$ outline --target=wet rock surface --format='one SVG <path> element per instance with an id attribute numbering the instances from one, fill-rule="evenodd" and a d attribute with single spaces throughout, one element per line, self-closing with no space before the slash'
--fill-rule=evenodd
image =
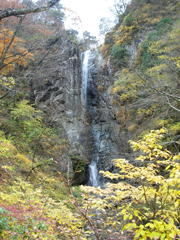
<path id="1" fill-rule="evenodd" d="M 33 97 L 38 108 L 44 111 L 47 123 L 56 128 L 56 127 L 61 128 L 62 138 L 66 139 L 69 144 L 69 153 L 67 153 L 65 158 L 59 159 L 61 165 L 67 164 L 67 161 L 70 160 L 70 153 L 77 156 L 87 165 L 91 162 L 92 154 L 91 120 L 90 116 L 86 108 L 82 93 L 81 64 L 81 59 L 79 50 L 68 40 L 65 34 L 62 34 L 60 38 L 56 43 L 56 50 L 48 55 L 48 56 L 37 70 L 37 73 L 34 77 L 31 84 L 31 97 Z M 63 170 L 66 172 L 67 168 Z"/>
<path id="2" fill-rule="evenodd" d="M 46 114 L 47 123 L 54 127 L 62 128 L 62 138 L 65 138 L 69 144 L 69 152 L 58 161 L 65 166 L 70 158 L 70 154 L 78 156 L 86 165 L 90 164 L 92 158 L 98 158 L 98 170 L 113 170 L 113 165 L 111 160 L 117 158 L 124 156 L 125 142 L 127 142 L 127 133 L 120 134 L 118 129 L 119 127 L 118 120 L 116 119 L 116 115 L 111 105 L 111 97 L 108 89 L 113 83 L 113 79 L 111 75 L 111 69 L 104 70 L 100 65 L 99 57 L 95 51 L 91 62 L 92 66 L 90 73 L 90 80 L 87 91 L 88 98 L 90 98 L 89 105 L 86 106 L 82 90 L 81 56 L 81 54 L 76 46 L 73 45 L 67 38 L 66 34 L 62 34 L 56 42 L 56 47 L 54 52 L 49 54 L 42 64 L 38 67 L 37 72 L 32 81 L 31 86 L 31 97 L 33 97 L 37 106 Z M 105 91 L 99 91 L 98 87 L 101 83 L 105 89 Z M 83 179 L 82 183 L 87 182 L 87 179 Z M 64 173 L 67 168 L 63 168 Z M 103 181 L 101 177 L 99 181 Z M 86 177 L 88 175 L 86 170 Z"/>
<path id="3" fill-rule="evenodd" d="M 113 170 L 112 158 L 113 159 L 125 156 L 124 155 L 124 150 L 121 141 L 124 141 L 120 138 L 119 129 L 118 131 L 119 125 L 116 116 L 110 104 L 111 104 L 110 100 L 111 98 L 108 92 L 109 91 L 103 92 L 98 91 L 99 82 L 103 81 L 103 84 L 107 87 L 112 84 L 111 80 L 111 76 L 105 74 L 101 70 L 97 61 L 98 57 L 95 52 L 91 52 L 90 60 L 88 66 L 89 64 L 88 80 L 86 98 L 87 96 L 86 102 L 87 108 L 91 116 L 92 120 L 91 126 L 93 143 L 93 148 L 92 161 L 97 162 L 98 170 Z M 98 181 L 102 186 L 104 180 L 100 174 L 98 176 Z"/>

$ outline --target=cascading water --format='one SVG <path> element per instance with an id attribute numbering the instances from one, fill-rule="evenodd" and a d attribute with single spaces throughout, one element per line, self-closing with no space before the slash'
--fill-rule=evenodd
<path id="1" fill-rule="evenodd" d="M 86 106 L 87 104 L 87 92 L 88 76 L 88 62 L 90 54 L 90 51 L 85 51 L 87 52 L 82 53 L 82 60 L 83 58 L 82 67 L 82 87 L 83 95 L 85 100 Z"/>
<path id="2" fill-rule="evenodd" d="M 92 118 L 92 128 L 93 146 L 92 161 L 90 165 L 89 166 L 89 185 L 96 187 L 98 187 L 99 183 L 98 178 L 98 168 L 97 166 L 99 158 L 99 136 L 98 132 L 94 131 L 93 127 L 94 125 L 95 119 L 94 119 L 96 108 L 96 96 L 93 91 L 94 85 L 93 81 L 92 74 L 94 70 L 93 59 L 93 53 L 89 50 L 83 53 L 82 54 L 82 87 L 83 95 L 85 100 L 86 106 Z"/>

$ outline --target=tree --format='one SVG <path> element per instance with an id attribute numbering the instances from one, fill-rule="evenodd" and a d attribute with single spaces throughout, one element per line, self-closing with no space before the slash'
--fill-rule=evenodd
<path id="1" fill-rule="evenodd" d="M 64 21 L 65 16 L 64 12 L 62 10 L 63 8 L 61 4 L 59 4 L 59 2 L 57 3 L 50 9 L 46 12 L 47 17 L 54 21 L 54 23 L 62 23 L 63 19 Z"/>
<path id="2" fill-rule="evenodd" d="M 108 18 L 106 17 L 102 18 L 101 17 L 99 27 L 100 33 L 101 35 L 105 35 L 106 33 L 110 32 L 114 24 L 114 22 Z"/>
<path id="3" fill-rule="evenodd" d="M 78 38 L 79 32 L 76 30 L 72 29 L 68 29 L 67 31 L 66 29 L 66 32 L 70 40 L 75 43 L 78 43 Z"/>
<path id="4" fill-rule="evenodd" d="M 58 2 L 55 5 L 48 10 L 46 11 L 44 11 L 36 15 L 37 16 L 35 20 L 38 22 L 39 20 L 43 23 L 42 24 L 55 30 L 56 31 L 63 28 L 63 20 L 65 19 L 65 15 L 63 6 Z M 40 0 L 35 3 L 40 6 L 41 6 L 45 4 L 45 2 L 44 0 Z"/>
<path id="5" fill-rule="evenodd" d="M 114 0 L 113 6 L 110 8 L 110 10 L 116 18 L 119 18 L 120 15 L 123 14 L 127 6 L 131 1 L 129 0 Z"/>
<path id="6" fill-rule="evenodd" d="M 136 142 L 129 141 L 134 151 L 140 150 L 140 156 L 136 158 L 134 164 L 124 159 L 117 159 L 113 160 L 117 168 L 115 173 L 101 171 L 104 177 L 111 178 L 112 182 L 107 183 L 105 189 L 84 186 L 81 188 L 85 191 L 84 202 L 84 206 L 86 209 L 86 218 L 93 219 L 96 224 L 96 229 L 98 233 L 97 239 L 101 239 L 105 236 L 103 239 L 136 239 L 140 240 L 153 239 L 177 239 L 180 233 L 179 227 L 180 211 L 179 213 L 180 195 L 179 189 L 180 179 L 180 166 L 179 164 L 180 158 L 179 154 L 174 156 L 171 152 L 164 148 L 160 143 L 167 133 L 166 129 L 152 130 L 149 134 L 145 135 L 143 139 Z M 112 183 L 113 181 L 118 183 Z"/>
<path id="7" fill-rule="evenodd" d="M 51 0 L 47 2 L 48 3 L 42 6 L 26 8 L 18 9 L 8 8 L 10 9 L 1 10 L 0 15 L 0 21 L 5 18 L 12 16 L 16 16 L 17 17 L 28 14 L 33 13 L 41 12 L 45 11 L 49 9 L 53 6 L 58 2 L 60 1 L 58 0 Z"/>
<path id="8" fill-rule="evenodd" d="M 166 99 L 164 102 L 167 102 L 168 106 L 177 111 L 180 112 L 180 108 L 179 106 L 180 102 L 179 89 L 179 83 L 180 59 L 179 55 L 180 33 L 179 31 L 180 23 L 178 20 L 172 29 L 172 21 L 167 18 L 163 18 L 157 23 L 156 32 L 149 34 L 145 42 L 141 45 L 142 69 L 137 73 L 141 78 L 147 86 L 159 95 Z"/>
<path id="9" fill-rule="evenodd" d="M 37 47 L 40 41 L 37 41 L 37 37 L 45 35 L 47 36 L 52 35 L 53 31 L 49 30 L 45 25 L 34 24 L 34 21 L 36 21 L 36 18 L 26 18 L 26 21 L 24 25 L 30 23 L 31 26 L 40 26 L 37 28 L 31 27 L 28 33 L 24 28 L 23 24 L 26 14 L 31 13 L 38 13 L 47 10 L 52 7 L 60 1 L 58 0 L 54 0 L 50 1 L 42 6 L 38 6 L 33 4 L 29 4 L 29 0 L 27 3 L 26 9 L 24 4 L 20 4 L 18 0 L 13 0 L 9 1 L 5 0 L 4 2 L 0 4 L 1 11 L 0 12 L 0 47 L 1 53 L 0 57 L 1 83 L 4 89 L 8 90 L 8 92 L 12 92 L 16 86 L 16 82 L 14 82 L 14 86 L 12 89 L 12 85 L 10 82 L 11 88 L 9 90 L 7 81 L 10 78 L 6 78 L 6 81 L 3 80 L 3 75 L 6 76 L 13 71 L 19 66 L 23 67 L 27 65 L 29 59 L 33 60 L 33 53 Z M 32 33 L 32 29 L 38 30 L 34 35 L 32 34 L 30 40 L 22 34 L 29 36 L 30 31 Z M 6 93 L 1 96 L 2 99 L 8 94 Z M 23 33 L 20 34 L 20 30 L 23 29 Z M 19 81 L 18 85 L 19 84 L 23 82 L 24 81 Z M 35 41 L 32 42 L 33 36 Z M 22 40 L 26 38 L 26 41 Z M 26 79 L 26 77 L 23 78 Z"/>
<path id="10" fill-rule="evenodd" d="M 33 59 L 33 54 L 29 53 L 27 49 L 24 46 L 23 48 L 23 43 L 24 41 L 19 38 L 15 36 L 17 31 L 17 28 L 15 32 L 14 32 L 11 30 L 3 27 L 3 26 L 0 22 L 0 53 L 1 51 L 0 60 L 0 66 L 1 74 L 6 75 L 8 74 L 8 72 L 13 70 L 14 68 L 14 63 L 21 64 L 25 66 L 27 63 L 27 59 Z"/>
<path id="11" fill-rule="evenodd" d="M 97 43 L 97 40 L 95 36 L 91 36 L 90 32 L 86 31 L 84 31 L 83 34 L 83 44 L 85 48 L 85 49 L 89 49 L 89 48 Z"/>

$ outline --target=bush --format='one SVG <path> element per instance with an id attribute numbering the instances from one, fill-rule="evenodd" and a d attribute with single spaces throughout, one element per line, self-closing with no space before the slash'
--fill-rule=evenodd
<path id="1" fill-rule="evenodd" d="M 180 181 L 180 155 L 173 156 L 169 151 L 165 149 L 158 143 L 166 136 L 167 132 L 164 128 L 160 130 L 152 131 L 143 137 L 145 138 L 136 142 L 130 141 L 133 150 L 140 150 L 142 155 L 135 159 L 136 164 L 132 164 L 128 161 L 124 159 L 119 159 L 113 160 L 116 167 L 116 173 L 113 173 L 101 171 L 104 177 L 110 178 L 113 181 L 119 183 L 107 183 L 106 189 L 96 189 L 92 187 L 81 187 L 86 193 L 85 199 L 88 199 L 87 193 L 90 197 L 88 208 L 91 206 L 92 209 L 99 209 L 101 216 L 98 220 L 98 228 L 101 229 L 100 234 L 106 234 L 111 240 L 111 237 L 121 239 L 134 239 L 138 240 L 157 239 L 165 240 L 176 239 L 180 234 L 179 226 L 180 212 L 179 213 L 180 195 L 179 189 Z"/>
<path id="2" fill-rule="evenodd" d="M 157 23 L 156 30 L 156 31 L 160 33 L 165 32 L 166 32 L 172 29 L 172 25 L 173 23 L 170 18 L 166 17 L 167 18 L 163 18 Z"/>
<path id="3" fill-rule="evenodd" d="M 154 57 L 152 55 L 149 50 L 150 42 L 155 41 L 159 40 L 158 39 L 158 36 L 156 32 L 152 32 L 154 33 L 150 33 L 145 41 L 143 42 L 141 47 L 143 51 L 142 52 L 142 68 L 144 69 L 149 68 L 151 68 L 156 64 L 158 63 L 156 62 Z"/>
<path id="4" fill-rule="evenodd" d="M 156 28 L 156 32 L 149 33 L 149 34 L 146 40 L 143 42 L 141 47 L 143 51 L 142 52 L 142 68 L 144 69 L 151 68 L 155 65 L 158 65 L 160 62 L 160 60 L 157 60 L 156 55 L 157 57 L 157 54 L 153 55 L 151 53 L 149 50 L 149 48 L 153 41 L 154 42 L 155 42 L 159 40 L 163 34 L 164 33 L 170 30 L 171 30 L 171 25 L 174 23 L 168 18 L 162 18 L 157 24 Z"/>
<path id="5" fill-rule="evenodd" d="M 123 25 L 128 26 L 130 26 L 134 23 L 132 22 L 136 20 L 134 16 L 133 17 L 131 13 L 130 13 L 124 18 L 123 23 Z"/>
<path id="6" fill-rule="evenodd" d="M 0 208 L 0 236 L 3 237 L 2 232 L 3 234 L 3 230 L 4 231 L 10 230 L 10 224 L 9 226 L 8 216 L 10 212 L 1 207 Z"/>
<path id="7" fill-rule="evenodd" d="M 120 46 L 113 46 L 113 54 L 114 62 L 116 62 L 120 60 L 120 61 L 124 61 L 128 53 L 127 52 L 125 48 L 125 45 L 120 45 L 122 46 L 118 45 Z"/>

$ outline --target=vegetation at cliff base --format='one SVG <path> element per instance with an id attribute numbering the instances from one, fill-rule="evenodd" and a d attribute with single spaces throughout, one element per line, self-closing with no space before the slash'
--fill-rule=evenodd
<path id="1" fill-rule="evenodd" d="M 179 226 L 179 181 L 180 167 L 179 163 L 180 157 L 179 155 L 172 155 L 171 152 L 164 148 L 159 144 L 168 132 L 164 129 L 159 129 L 161 130 L 152 131 L 143 138 L 145 139 L 135 142 L 130 140 L 130 143 L 134 151 L 140 151 L 141 154 L 136 158 L 136 165 L 129 163 L 129 161 L 125 159 L 117 159 L 113 160 L 115 166 L 119 169 L 119 173 L 103 172 L 105 171 L 100 172 L 106 177 L 117 181 L 117 183 L 108 183 L 106 189 L 95 188 L 91 187 L 82 187 L 86 194 L 84 200 L 86 207 L 99 210 L 99 216 L 97 211 L 96 220 L 100 230 L 98 239 L 102 239 L 101 236 L 106 236 L 106 239 L 177 239 L 180 233 Z"/>

